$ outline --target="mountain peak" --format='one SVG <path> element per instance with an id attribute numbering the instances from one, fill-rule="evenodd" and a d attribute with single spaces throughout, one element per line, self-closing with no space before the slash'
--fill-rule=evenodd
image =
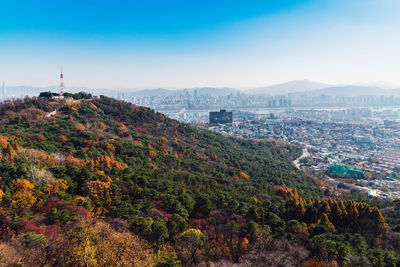
<path id="1" fill-rule="evenodd" d="M 323 83 L 311 81 L 306 79 L 302 80 L 295 80 L 283 83 L 272 85 L 266 87 L 262 87 L 256 88 L 246 91 L 247 93 L 252 94 L 270 94 L 272 95 L 283 94 L 301 92 L 306 91 L 310 91 L 314 90 L 321 89 L 328 86 L 328 85 Z"/>

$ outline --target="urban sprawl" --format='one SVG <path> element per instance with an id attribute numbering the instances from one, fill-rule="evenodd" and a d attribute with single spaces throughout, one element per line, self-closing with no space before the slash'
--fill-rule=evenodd
<path id="1" fill-rule="evenodd" d="M 400 198 L 400 142 L 399 99 L 392 97 L 365 96 L 355 97 L 337 97 L 317 96 L 313 97 L 295 96 L 249 96 L 240 93 L 226 96 L 206 96 L 186 95 L 163 97 L 137 97 L 128 99 L 137 104 L 153 107 L 173 118 L 184 122 L 194 124 L 225 135 L 259 139 L 276 139 L 303 146 L 303 155 L 293 162 L 296 166 L 313 175 L 324 177 L 326 183 L 330 183 L 337 193 L 347 193 L 359 191 L 382 198 Z"/>

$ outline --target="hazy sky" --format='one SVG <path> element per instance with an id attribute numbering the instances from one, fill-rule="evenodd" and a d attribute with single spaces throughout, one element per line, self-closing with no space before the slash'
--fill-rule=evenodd
<path id="1" fill-rule="evenodd" d="M 63 65 L 66 85 L 75 85 L 102 88 L 137 88 L 214 86 L 245 87 L 262 86 L 297 79 L 307 79 L 330 83 L 371 83 L 383 81 L 400 84 L 400 0 L 262 0 L 258 1 L 246 0 L 115 0 L 111 1 L 93 0 L 71 0 L 65 1 L 43 0 L 0 0 L 0 79 L 11 85 L 27 85 L 42 86 L 58 84 L 59 66 Z"/>

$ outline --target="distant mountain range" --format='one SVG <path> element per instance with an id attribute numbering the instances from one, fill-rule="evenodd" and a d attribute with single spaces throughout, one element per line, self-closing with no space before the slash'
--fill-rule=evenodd
<path id="1" fill-rule="evenodd" d="M 356 85 L 346 85 L 334 86 L 318 82 L 315 82 L 307 80 L 297 80 L 265 87 L 254 88 L 247 90 L 242 90 L 231 88 L 216 88 L 206 87 L 202 88 L 180 89 L 171 90 L 162 88 L 154 89 L 141 90 L 133 92 L 127 92 L 128 95 L 141 96 L 163 96 L 180 95 L 188 93 L 193 96 L 195 89 L 198 95 L 205 95 L 220 96 L 224 95 L 235 94 L 238 92 L 254 95 L 285 95 L 289 93 L 295 94 L 316 95 L 345 96 L 374 95 L 381 95 L 388 96 L 392 95 L 396 96 L 400 96 L 400 89 L 384 89 L 378 86 Z"/>
<path id="2" fill-rule="evenodd" d="M 396 89 L 384 89 L 380 87 L 374 86 L 369 86 L 347 85 L 341 86 L 331 86 L 315 90 L 309 91 L 300 92 L 297 94 L 302 94 L 314 96 L 320 95 L 335 96 L 344 96 L 348 97 L 361 96 L 400 96 L 400 88 Z"/>
<path id="3" fill-rule="evenodd" d="M 387 90 L 389 89 L 383 89 L 379 87 L 367 86 L 335 86 L 331 87 L 328 87 L 308 92 L 306 93 L 313 95 L 322 95 L 341 96 L 339 95 L 348 96 L 372 95 L 399 95 L 400 91 L 399 89 Z"/>
<path id="4" fill-rule="evenodd" d="M 317 95 L 342 96 L 354 96 L 369 95 L 400 96 L 400 89 L 384 89 L 378 86 L 360 85 L 341 85 L 335 86 L 329 85 L 322 83 L 305 80 L 297 80 L 280 84 L 272 85 L 267 87 L 263 87 L 251 89 L 244 92 L 249 94 L 262 95 L 282 95 L 290 93 L 294 94 Z"/>
<path id="5" fill-rule="evenodd" d="M 292 81 L 284 83 L 268 86 L 266 87 L 261 87 L 248 90 L 244 92 L 250 94 L 263 95 L 267 94 L 271 95 L 275 95 L 300 92 L 309 91 L 320 89 L 327 87 L 328 85 L 322 83 L 309 81 L 307 80 L 294 80 L 296 81 Z"/>
<path id="6" fill-rule="evenodd" d="M 374 85 L 337 85 L 335 86 L 307 80 L 297 80 L 289 82 L 245 90 L 230 88 L 222 88 L 208 87 L 180 89 L 168 89 L 164 88 L 148 89 L 110 89 L 106 88 L 100 89 L 93 89 L 85 87 L 67 87 L 67 91 L 74 93 L 81 91 L 89 92 L 98 95 L 102 94 L 113 97 L 117 97 L 122 94 L 126 96 L 138 96 L 142 97 L 157 96 L 168 96 L 189 94 L 193 96 L 195 92 L 199 95 L 222 96 L 232 94 L 236 94 L 239 92 L 252 95 L 285 95 L 289 93 L 296 95 L 299 94 L 314 96 L 318 95 L 341 96 L 354 96 L 367 95 L 390 96 L 400 96 L 400 88 L 396 89 L 385 89 L 384 85 L 380 86 Z M 26 86 L 9 86 L 7 89 L 7 96 L 10 98 L 20 98 L 28 95 L 32 96 L 44 91 L 59 91 L 59 86 L 38 87 Z"/>

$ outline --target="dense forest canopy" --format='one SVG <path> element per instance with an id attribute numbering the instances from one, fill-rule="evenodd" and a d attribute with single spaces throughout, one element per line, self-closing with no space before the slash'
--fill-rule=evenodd
<path id="1" fill-rule="evenodd" d="M 273 140 L 250 140 L 223 136 L 200 128 L 180 123 L 152 110 L 103 96 L 97 97 L 81 93 L 68 95 L 64 98 L 56 98 L 51 94 L 45 93 L 38 97 L 6 102 L 0 105 L 0 200 L 0 265 L 25 265 L 56 266 L 84 265 L 89 266 L 190 266 L 211 263 L 269 266 L 327 266 L 342 265 L 365 266 L 394 266 L 400 261 L 397 257 L 400 244 L 397 233 L 391 231 L 380 211 L 374 204 L 327 197 L 319 180 L 307 177 L 290 163 L 302 153 L 300 147 Z M 398 223 L 393 208 L 391 221 Z"/>

